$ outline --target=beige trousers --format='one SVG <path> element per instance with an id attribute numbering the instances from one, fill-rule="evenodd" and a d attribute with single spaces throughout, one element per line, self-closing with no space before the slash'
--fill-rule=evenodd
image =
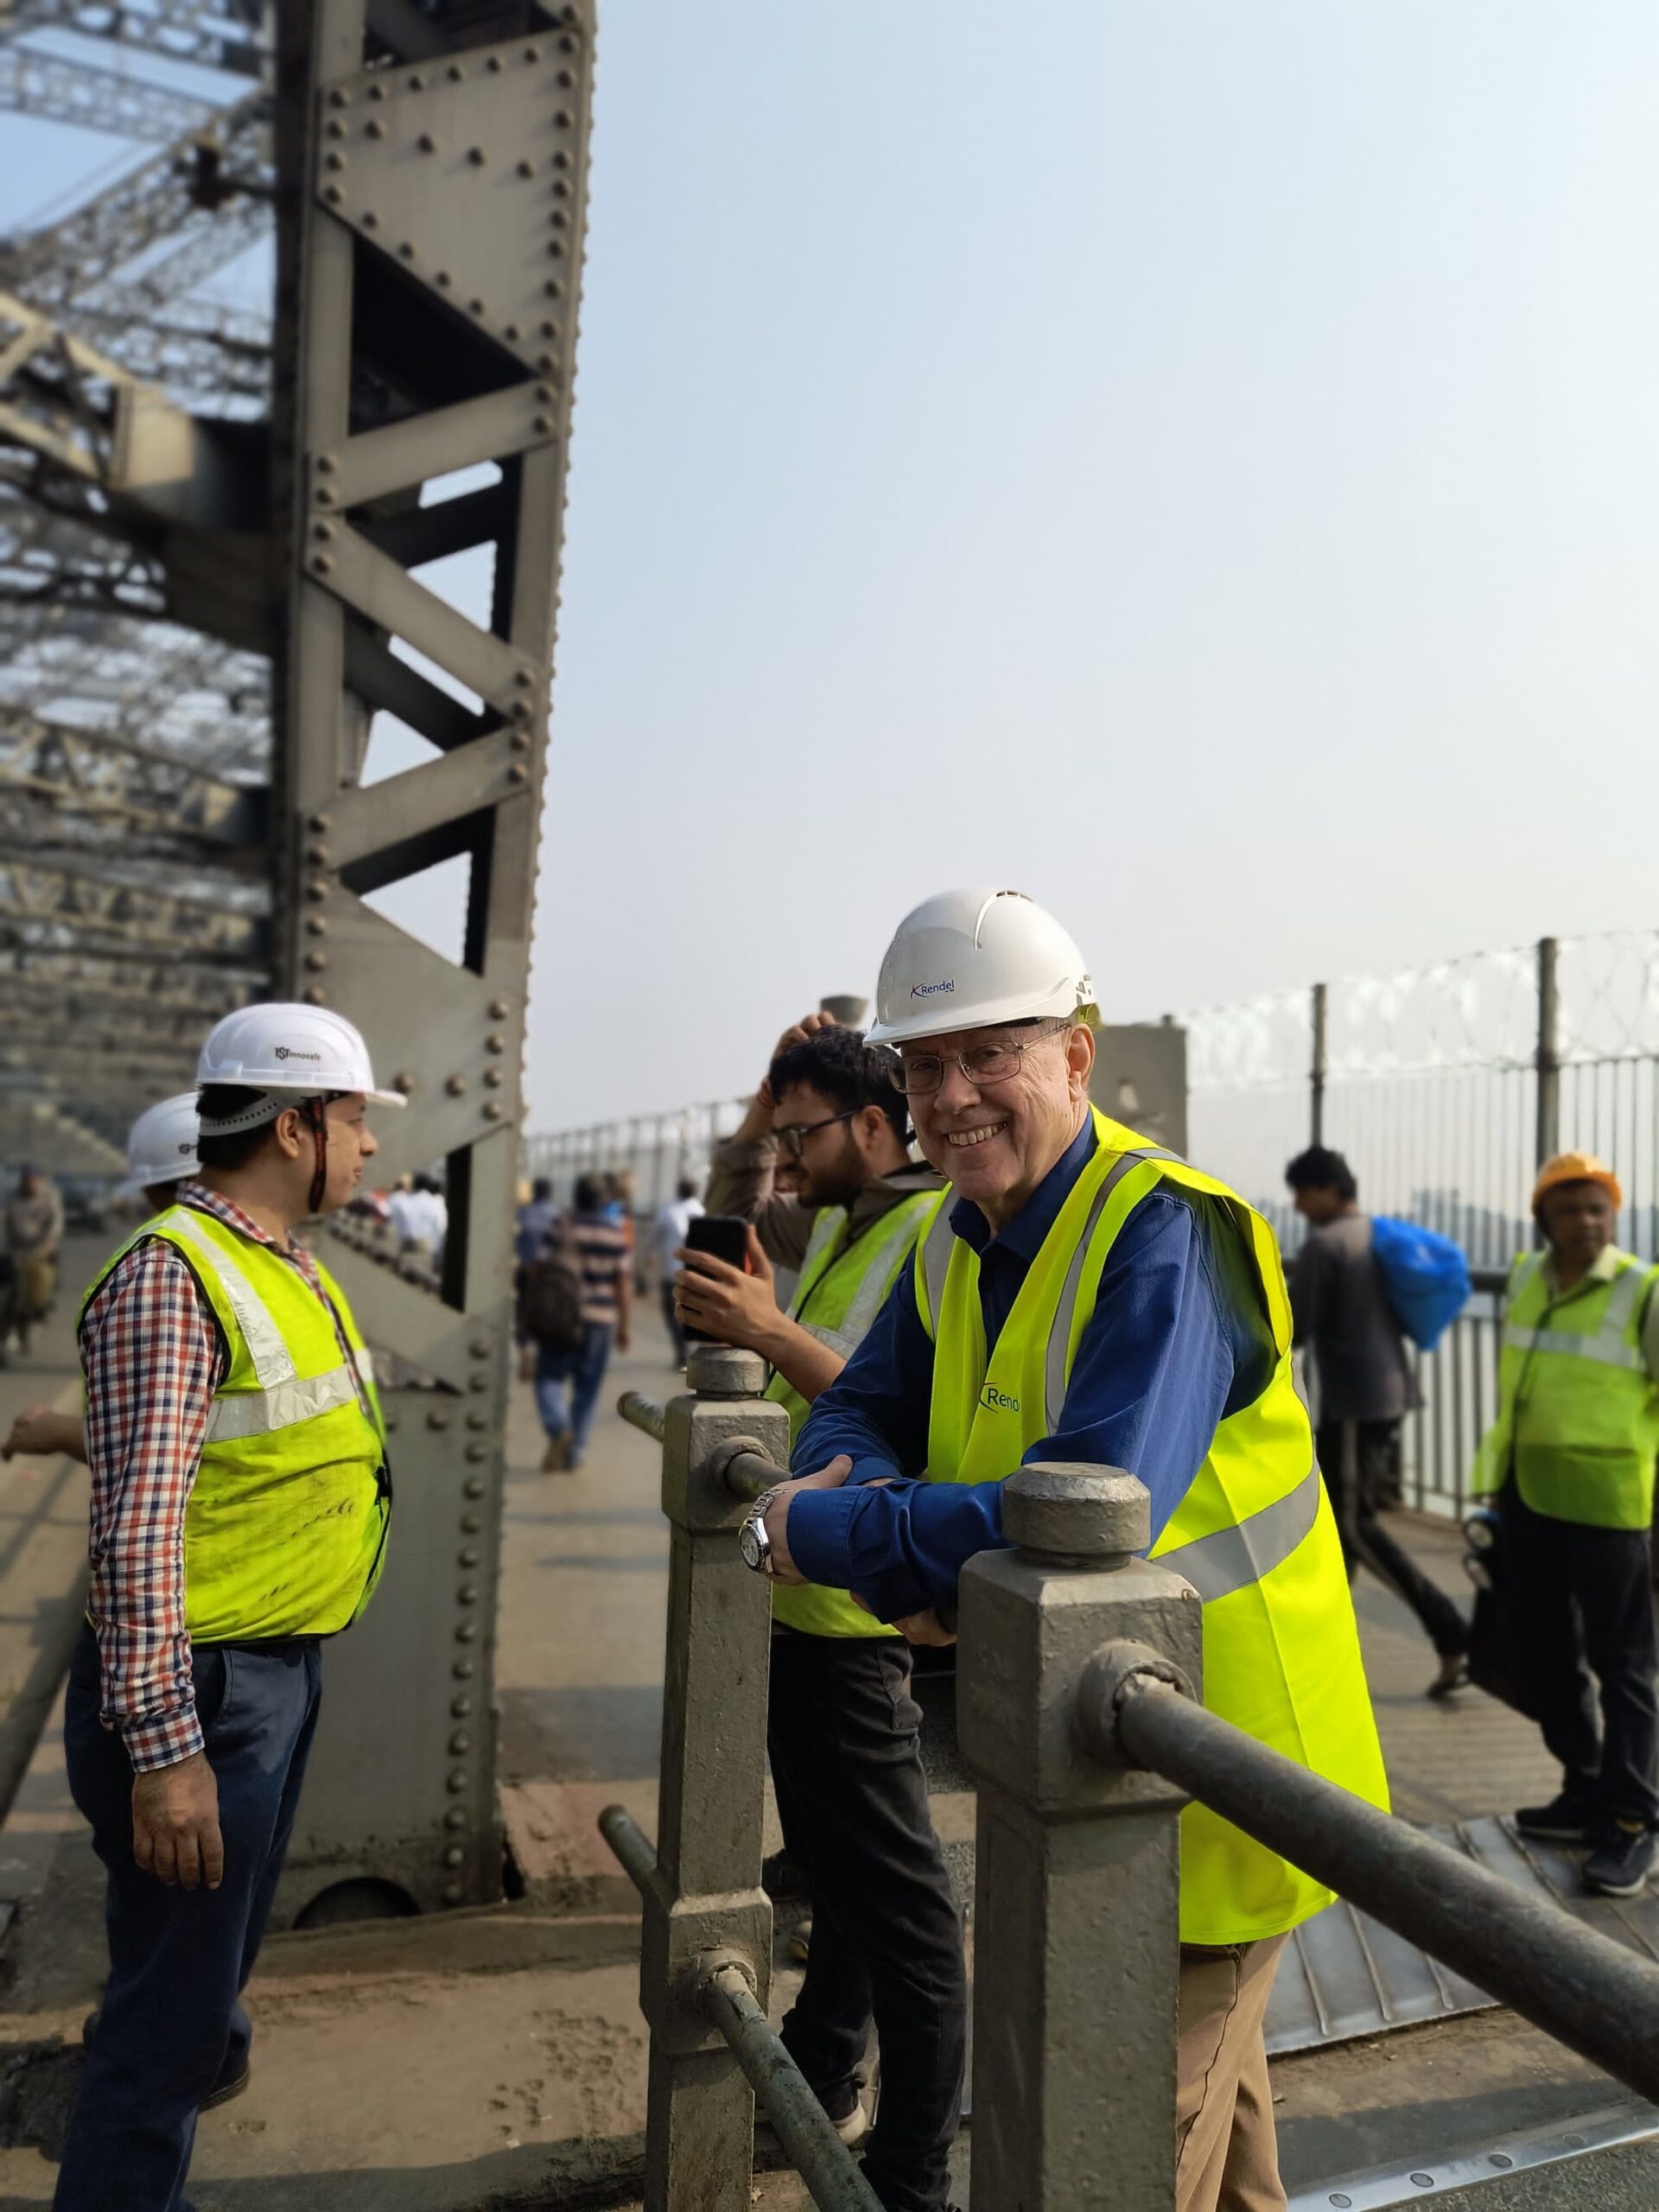
<path id="1" fill-rule="evenodd" d="M 1262 2022 L 1284 1938 L 1281 1936 L 1220 1949 L 1183 1945 L 1180 1956 L 1177 2121 L 1179 2152 L 1176 2212 L 1283 2212 L 1287 2201 L 1281 2181 Z"/>

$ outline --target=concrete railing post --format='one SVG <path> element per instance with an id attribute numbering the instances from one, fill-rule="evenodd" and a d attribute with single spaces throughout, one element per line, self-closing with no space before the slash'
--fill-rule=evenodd
<path id="1" fill-rule="evenodd" d="M 712 1344 L 694 1346 L 687 1368 L 691 1391 L 668 1406 L 664 1440 L 662 1503 L 671 1529 L 657 1868 L 646 1893 L 642 1943 L 641 2006 L 651 2030 L 646 2150 L 645 2212 L 750 2212 L 753 2098 L 740 2066 L 701 2005 L 696 1979 L 717 1953 L 740 1966 L 766 2006 L 771 1954 L 771 1908 L 760 1885 L 770 1608 L 767 1583 L 742 1565 L 735 1535 L 747 1506 L 720 1475 L 721 1446 L 741 1435 L 786 1468 L 789 1439 L 787 1410 L 760 1400 L 766 1363 L 753 1353 Z"/>
<path id="2" fill-rule="evenodd" d="M 1103 1762 L 1077 1732 L 1077 1692 L 1104 1645 L 1126 1645 L 1199 1688 L 1202 1607 L 1182 1580 L 1131 1555 L 1149 1541 L 1149 1499 L 1140 1481 L 1119 1470 L 1037 1464 L 1020 1469 L 1003 1487 L 1003 1532 L 1015 1549 L 980 1554 L 961 1577 L 957 1728 L 963 1752 L 977 1776 L 972 2196 L 1001 2212 L 1172 2212 L 1174 2205 L 1179 1790 L 1142 1770 Z"/>

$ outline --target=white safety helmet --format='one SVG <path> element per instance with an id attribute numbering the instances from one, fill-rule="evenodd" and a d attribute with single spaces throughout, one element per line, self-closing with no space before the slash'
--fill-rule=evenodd
<path id="1" fill-rule="evenodd" d="M 945 892 L 922 903 L 902 921 L 883 959 L 877 984 L 875 1022 L 868 1033 L 868 1042 L 899 1044 L 965 1029 L 1042 1017 L 1086 1019 L 1096 1011 L 1093 986 L 1077 944 L 1053 917 L 1020 892 L 995 888 Z"/>
<path id="2" fill-rule="evenodd" d="M 408 1103 L 404 1093 L 376 1088 L 367 1046 L 355 1026 L 332 1010 L 296 1003 L 254 1004 L 226 1015 L 213 1029 L 201 1050 L 197 1070 L 198 1085 L 232 1085 L 253 1089 L 263 1094 L 259 1101 L 235 1116 L 203 1125 L 203 1134 L 228 1135 L 262 1125 L 296 1098 L 360 1092 L 378 1104 L 400 1107 Z"/>
<path id="3" fill-rule="evenodd" d="M 197 1092 L 192 1090 L 169 1097 L 145 1110 L 133 1123 L 127 1141 L 128 1187 L 134 1192 L 194 1177 L 199 1173 Z"/>

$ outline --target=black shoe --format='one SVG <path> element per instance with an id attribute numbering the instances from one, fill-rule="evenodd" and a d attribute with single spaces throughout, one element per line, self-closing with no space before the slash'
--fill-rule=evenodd
<path id="1" fill-rule="evenodd" d="M 205 2113 L 225 2104 L 241 2095 L 250 2087 L 251 2072 L 251 2061 L 245 2061 L 240 2072 L 233 2079 L 219 2082 L 202 2101 L 198 2111 Z"/>
<path id="2" fill-rule="evenodd" d="M 1593 1810 L 1582 1801 L 1564 1791 L 1548 1805 L 1520 1808 L 1514 1815 L 1516 1827 L 1523 1836 L 1567 1843 L 1588 1842 L 1596 1821 Z"/>
<path id="3" fill-rule="evenodd" d="M 1465 1653 L 1441 1655 L 1440 1671 L 1425 1693 L 1429 1699 L 1446 1700 L 1471 1685 L 1469 1662 Z"/>
<path id="4" fill-rule="evenodd" d="M 1659 1846 L 1653 1833 L 1644 1827 L 1630 1829 L 1620 1827 L 1611 1837 L 1600 1840 L 1580 1870 L 1583 1885 L 1589 1893 L 1616 1897 L 1630 1897 L 1640 1894 L 1647 1884 Z"/>

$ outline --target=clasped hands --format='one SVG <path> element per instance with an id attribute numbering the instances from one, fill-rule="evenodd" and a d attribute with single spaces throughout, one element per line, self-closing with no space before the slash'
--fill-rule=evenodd
<path id="1" fill-rule="evenodd" d="M 808 1580 L 797 1567 L 788 1548 L 787 1533 L 790 1509 L 794 1498 L 803 1491 L 831 1490 L 844 1486 L 852 1472 L 853 1460 L 842 1454 L 817 1471 L 779 1484 L 772 1492 L 764 1516 L 773 1580 L 795 1586 Z M 892 1624 L 912 1645 L 946 1646 L 957 1641 L 955 1633 L 944 1626 L 936 1611 L 931 1608 L 896 1620 Z M 856 1592 L 849 1592 L 854 1601 L 868 1612 L 872 1609 Z M 867 1487 L 886 1487 L 891 1478 L 872 1478 Z"/>

